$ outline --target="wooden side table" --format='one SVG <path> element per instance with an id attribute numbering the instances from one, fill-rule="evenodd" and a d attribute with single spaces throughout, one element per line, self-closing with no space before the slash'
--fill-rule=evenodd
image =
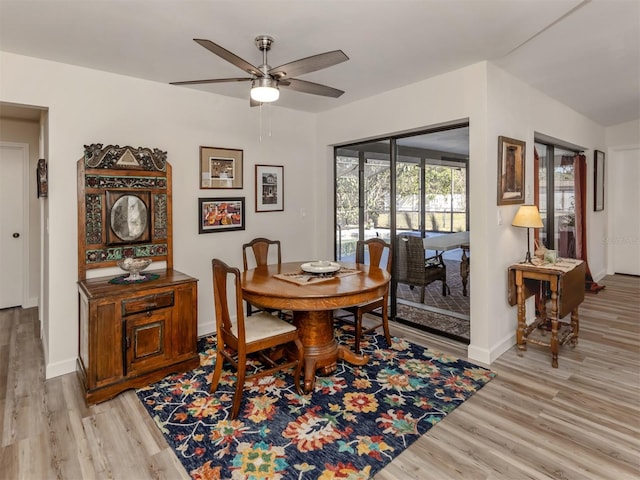
<path id="1" fill-rule="evenodd" d="M 514 264 L 509 267 L 509 299 L 510 305 L 517 305 L 517 312 L 518 324 L 516 334 L 519 356 L 526 350 L 527 342 L 550 348 L 552 355 L 552 367 L 558 368 L 558 358 L 559 346 L 568 343 L 573 347 L 577 344 L 579 333 L 579 321 L 578 308 L 584 299 L 585 283 L 585 265 L 583 261 L 572 259 L 559 259 L 557 263 L 535 265 L 523 263 Z M 545 302 L 541 302 L 539 314 L 533 323 L 526 325 L 526 316 L 525 299 L 539 291 L 540 283 L 548 283 L 551 293 L 551 311 L 548 317 L 546 311 Z M 550 338 L 546 336 L 544 328 L 550 322 L 551 332 Z M 570 313 L 571 317 L 570 323 L 560 321 Z"/>

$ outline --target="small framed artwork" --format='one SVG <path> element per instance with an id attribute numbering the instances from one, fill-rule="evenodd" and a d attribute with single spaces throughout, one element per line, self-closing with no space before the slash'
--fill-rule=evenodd
<path id="1" fill-rule="evenodd" d="M 255 165 L 255 186 L 256 212 L 282 211 L 284 209 L 283 166 L 261 165 Z"/>
<path id="2" fill-rule="evenodd" d="M 239 189 L 243 188 L 243 151 L 241 150 L 200 146 L 200 189 Z"/>
<path id="3" fill-rule="evenodd" d="M 37 166 L 37 197 L 39 198 L 48 197 L 48 171 L 46 159 L 39 159 Z"/>
<path id="4" fill-rule="evenodd" d="M 525 202 L 525 142 L 502 136 L 499 136 L 498 176 L 497 178 L 498 190 L 497 205 L 520 204 Z"/>
<path id="5" fill-rule="evenodd" d="M 605 166 L 605 153 L 595 149 L 594 156 L 594 211 L 600 211 L 604 210 L 604 186 L 605 174 L 604 170 Z"/>
<path id="6" fill-rule="evenodd" d="M 245 197 L 234 197 L 232 198 L 199 198 L 199 234 L 226 231 L 245 230 Z"/>

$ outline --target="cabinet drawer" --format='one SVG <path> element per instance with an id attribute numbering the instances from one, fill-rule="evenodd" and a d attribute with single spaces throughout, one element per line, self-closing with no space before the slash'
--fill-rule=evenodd
<path id="1" fill-rule="evenodd" d="M 174 306 L 174 291 L 169 291 L 122 301 L 122 315 L 123 317 L 137 313 Z"/>

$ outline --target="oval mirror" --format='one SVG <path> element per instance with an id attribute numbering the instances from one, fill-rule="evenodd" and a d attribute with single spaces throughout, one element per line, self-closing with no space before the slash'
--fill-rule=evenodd
<path id="1" fill-rule="evenodd" d="M 112 230 L 118 238 L 124 241 L 134 241 L 140 237 L 145 231 L 147 224 L 147 208 L 144 202 L 136 195 L 124 195 L 116 201 L 111 210 L 110 221 Z"/>

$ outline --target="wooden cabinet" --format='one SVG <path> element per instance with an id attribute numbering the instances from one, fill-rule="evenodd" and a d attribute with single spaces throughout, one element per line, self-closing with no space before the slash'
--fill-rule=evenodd
<path id="1" fill-rule="evenodd" d="M 146 282 L 131 284 L 113 284 L 108 282 L 112 277 L 101 277 L 79 281 L 79 315 L 80 319 L 78 371 L 87 403 L 92 404 L 106 400 L 129 388 L 140 387 L 159 380 L 169 373 L 190 370 L 200 365 L 197 349 L 197 280 L 176 270 L 160 270 L 149 273 L 158 274 L 160 278 Z"/>

